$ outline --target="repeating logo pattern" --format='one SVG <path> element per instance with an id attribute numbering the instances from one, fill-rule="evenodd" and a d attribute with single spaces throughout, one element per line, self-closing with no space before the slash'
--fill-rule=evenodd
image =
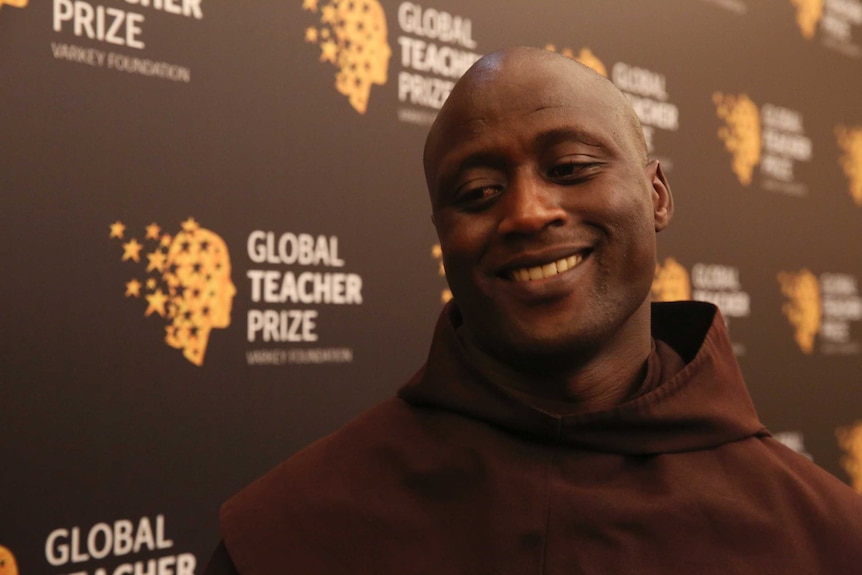
<path id="1" fill-rule="evenodd" d="M 125 297 L 143 298 L 147 304 L 144 316 L 158 315 L 167 321 L 165 341 L 169 346 L 181 350 L 188 361 L 198 366 L 203 364 L 210 333 L 214 328 L 227 328 L 230 324 L 232 303 L 236 290 L 231 278 L 231 263 L 227 246 L 222 238 L 212 231 L 202 228 L 192 217 L 182 223 L 182 229 L 174 236 L 163 232 L 156 223 L 146 226 L 144 240 L 148 245 L 146 271 L 148 275 L 144 281 L 133 278 L 125 284 Z M 122 262 L 141 263 L 141 253 L 146 246 L 133 237 L 122 243 Z M 110 238 L 125 240 L 126 226 L 118 220 L 110 226 Z"/>
<path id="2" fill-rule="evenodd" d="M 850 194 L 856 204 L 862 207 L 862 126 L 849 127 L 845 126 L 837 126 L 836 133 L 838 144 L 843 153 L 839 161 L 848 180 Z"/>
<path id="3" fill-rule="evenodd" d="M 337 68 L 335 85 L 338 92 L 347 97 L 352 107 L 360 114 L 364 114 L 367 110 L 372 85 L 384 85 L 388 78 L 388 66 L 392 51 L 388 43 L 388 34 L 385 14 L 378 0 L 331 0 L 320 5 L 318 0 L 303 0 L 302 9 L 320 14 L 320 27 L 308 27 L 305 32 L 305 40 L 321 47 L 320 62 L 328 62 Z"/>

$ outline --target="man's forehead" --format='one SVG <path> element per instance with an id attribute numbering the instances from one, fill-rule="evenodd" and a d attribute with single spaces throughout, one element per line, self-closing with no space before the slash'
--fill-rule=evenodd
<path id="1" fill-rule="evenodd" d="M 494 125 L 504 131 L 508 122 L 521 124 L 530 122 L 535 128 L 535 133 L 528 136 L 551 138 L 563 132 L 577 139 L 594 143 L 600 140 L 589 127 L 603 124 L 609 128 L 616 118 L 614 97 L 608 95 L 606 87 L 594 77 L 595 73 L 557 54 L 529 52 L 508 58 L 489 57 L 489 62 L 470 70 L 453 91 L 431 129 L 426 144 L 426 167 L 450 147 L 474 135 L 485 132 Z"/>
<path id="2" fill-rule="evenodd" d="M 520 107 L 524 109 L 574 105 L 588 102 L 597 103 L 607 100 L 600 95 L 608 88 L 602 84 L 608 83 L 604 78 L 576 62 L 557 54 L 538 49 L 520 50 L 512 52 L 494 53 L 481 60 L 459 80 L 441 111 L 440 122 L 459 116 L 471 117 L 479 113 L 488 113 Z"/>
<path id="3" fill-rule="evenodd" d="M 459 80 L 430 130 L 426 142 L 424 161 L 429 183 L 441 160 L 452 148 L 481 135 L 487 135 L 489 126 L 496 124 L 504 133 L 508 121 L 520 121 L 533 115 L 542 119 L 532 126 L 538 131 L 566 130 L 580 133 L 582 137 L 573 138 L 592 143 L 617 142 L 625 148 L 636 142 L 620 141 L 640 138 L 640 126 L 625 96 L 608 80 L 587 67 L 559 54 L 533 48 L 516 48 L 496 52 L 482 58 Z M 640 154 L 633 147 L 631 153 Z"/>

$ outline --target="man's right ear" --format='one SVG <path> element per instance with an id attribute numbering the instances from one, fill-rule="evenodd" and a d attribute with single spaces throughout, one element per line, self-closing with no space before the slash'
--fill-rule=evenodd
<path id="1" fill-rule="evenodd" d="M 673 198 L 669 184 L 665 176 L 658 160 L 653 160 L 647 167 L 648 172 L 647 174 L 651 181 L 653 191 L 652 194 L 655 231 L 658 232 L 662 231 L 669 223 L 673 214 L 674 208 Z"/>

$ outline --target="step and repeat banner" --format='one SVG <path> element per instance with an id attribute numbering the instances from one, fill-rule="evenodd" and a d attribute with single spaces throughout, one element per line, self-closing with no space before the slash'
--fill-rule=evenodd
<path id="1" fill-rule="evenodd" d="M 763 420 L 781 440 L 862 492 L 862 0 L 548 0 L 502 3 L 489 0 L 256 0 L 0 0 L 0 247 L 3 276 L 0 286 L 0 575 L 199 574 L 218 540 L 216 513 L 221 501 L 280 461 L 395 391 L 423 362 L 434 322 L 447 293 L 420 164 L 425 133 L 455 81 L 482 53 L 513 44 L 545 47 L 581 61 L 607 76 L 630 98 L 643 123 L 651 154 L 662 161 L 677 201 L 676 219 L 662 236 L 653 292 L 656 300 L 702 299 L 722 308 L 740 362 Z"/>

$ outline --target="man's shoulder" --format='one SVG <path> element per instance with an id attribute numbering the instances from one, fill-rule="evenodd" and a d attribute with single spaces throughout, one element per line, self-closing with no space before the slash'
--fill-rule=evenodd
<path id="1" fill-rule="evenodd" d="M 393 398 L 385 401 L 369 409 L 339 429 L 302 449 L 244 488 L 224 505 L 227 510 L 270 505 L 275 501 L 288 501 L 296 494 L 307 495 L 318 491 L 325 492 L 332 482 L 356 482 L 364 471 L 369 471 L 379 459 L 385 457 L 386 453 L 393 455 L 404 441 L 405 436 L 414 435 L 418 430 L 418 423 L 412 409 L 401 400 Z"/>
<path id="2" fill-rule="evenodd" d="M 220 523 L 223 539 L 233 561 L 240 572 L 256 572 L 284 562 L 282 555 L 297 554 L 297 545 L 321 546 L 329 539 L 326 533 L 316 533 L 321 526 L 342 524 L 361 514 L 356 508 L 368 494 L 368 487 L 386 480 L 385 468 L 392 465 L 391 459 L 399 457 L 404 437 L 416 434 L 416 424 L 410 408 L 402 400 L 390 399 L 368 410 L 335 432 L 318 440 L 287 459 L 230 498 L 220 509 Z M 324 554 L 322 549 L 311 549 L 311 556 Z"/>
<path id="3" fill-rule="evenodd" d="M 220 527 L 226 547 L 240 573 L 280 573 L 278 566 L 291 565 L 304 572 L 336 572 L 329 568 L 346 557 L 364 557 L 369 553 L 386 551 L 378 544 L 381 539 L 396 537 L 413 518 L 422 517 L 422 504 L 410 488 L 411 478 L 440 462 L 458 457 L 466 425 L 477 425 L 464 418 L 437 409 L 414 406 L 399 398 L 393 398 L 373 407 L 340 429 L 298 452 L 229 499 L 220 510 Z"/>
<path id="4" fill-rule="evenodd" d="M 461 438 L 477 424 L 466 418 L 434 408 L 413 405 L 400 398 L 391 398 L 369 409 L 333 433 L 322 438 L 296 453 L 240 491 L 223 505 L 220 513 L 222 525 L 257 522 L 278 512 L 283 514 L 313 512 L 324 513 L 326 509 L 354 506 L 370 494 L 378 493 L 397 498 L 402 491 L 401 479 L 412 470 L 423 467 L 427 461 L 451 456 L 453 448 L 457 450 Z"/>
<path id="5" fill-rule="evenodd" d="M 775 481 L 783 483 L 789 491 L 796 493 L 802 500 L 806 500 L 811 507 L 820 511 L 820 515 L 833 523 L 840 517 L 845 518 L 855 526 L 855 536 L 862 536 L 862 497 L 849 486 L 808 458 L 796 452 L 772 437 L 766 437 L 759 439 L 773 456 L 773 465 L 780 467 L 780 471 L 771 471 Z M 775 485 L 776 491 L 781 486 Z"/>

